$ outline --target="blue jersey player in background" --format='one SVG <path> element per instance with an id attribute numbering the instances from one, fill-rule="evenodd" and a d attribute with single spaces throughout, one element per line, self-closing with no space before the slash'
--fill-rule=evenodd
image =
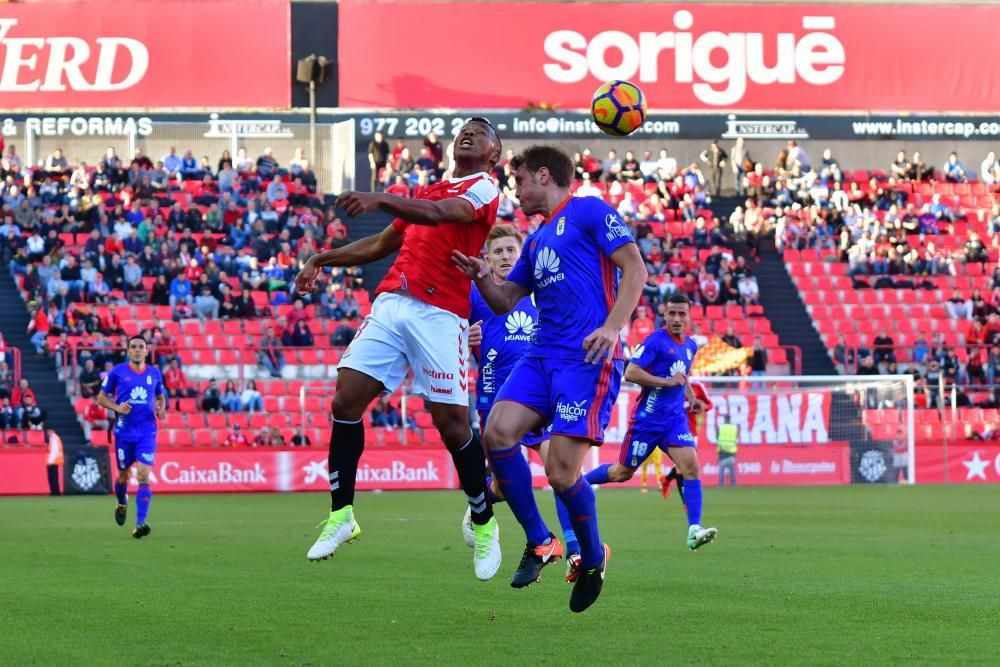
<path id="1" fill-rule="evenodd" d="M 526 215 L 543 214 L 547 219 L 528 239 L 524 250 L 505 282 L 497 286 L 485 261 L 453 252 L 454 261 L 475 283 L 484 300 L 496 314 L 510 312 L 527 294 L 534 294 L 539 313 L 538 327 L 527 354 L 520 359 L 496 397 L 484 434 L 492 469 L 513 513 L 526 532 L 527 545 L 510 585 L 520 589 L 538 580 L 542 568 L 563 554 L 563 548 L 542 519 L 533 495 L 530 469 L 520 450 L 524 434 L 551 423 L 552 430 L 545 470 L 549 482 L 567 509 L 581 550 L 580 570 L 569 600 L 570 611 L 581 612 L 595 602 L 601 591 L 610 552 L 600 539 L 594 491 L 581 475 L 581 466 L 591 444 L 601 444 L 617 396 L 623 366 L 619 333 L 637 304 L 647 273 L 632 235 L 615 211 L 599 198 L 569 196 L 575 164 L 561 149 L 545 146 L 534 146 L 512 159 L 518 198 Z"/>
<path id="2" fill-rule="evenodd" d="M 633 410 L 618 463 L 602 465 L 589 472 L 586 477 L 591 484 L 628 481 L 656 448 L 660 448 L 674 460 L 677 472 L 683 476 L 682 491 L 689 523 L 687 543 L 689 549 L 694 550 L 714 539 L 717 533 L 716 528 L 704 528 L 700 525 L 702 510 L 702 490 L 695 438 L 690 429 L 686 401 L 694 412 L 703 412 L 706 406 L 695 395 L 688 379 L 698 347 L 695 341 L 686 335 L 690 313 L 690 303 L 684 295 L 677 294 L 669 298 L 666 305 L 666 327 L 650 334 L 635 351 L 625 372 L 625 379 L 642 387 L 642 392 Z"/>
<path id="3" fill-rule="evenodd" d="M 136 526 L 132 534 L 137 540 L 150 534 L 150 528 L 146 522 L 152 495 L 149 485 L 149 471 L 155 460 L 157 437 L 157 419 L 165 420 L 166 400 L 161 373 L 157 368 L 146 364 L 148 350 L 146 342 L 141 336 L 133 336 L 128 341 L 128 362 L 114 366 L 102 382 L 97 403 L 116 414 L 113 442 L 119 474 L 114 486 L 117 499 L 115 519 L 119 527 L 125 524 L 127 513 L 127 492 L 131 468 L 135 464 L 138 489 L 136 496 Z"/>
<path id="4" fill-rule="evenodd" d="M 538 311 L 531 297 L 526 295 L 508 314 L 493 313 L 473 284 L 470 297 L 471 301 L 469 345 L 477 359 L 479 369 L 476 388 L 476 407 L 482 427 L 486 425 L 497 394 L 517 362 L 528 350 L 538 319 Z M 513 225 L 497 224 L 491 229 L 486 242 L 487 258 L 494 281 L 499 284 L 505 280 L 519 258 L 523 247 L 523 237 Z M 555 501 L 559 520 L 565 542 L 567 566 L 567 581 L 575 582 L 580 560 L 578 542 L 565 507 L 556 494 Z M 535 450 L 544 464 L 547 455 L 549 435 L 546 428 L 529 432 L 522 441 L 523 445 Z M 487 491 L 491 503 L 501 502 L 505 499 L 495 479 L 490 474 L 487 478 Z M 463 536 L 468 546 L 474 547 L 474 537 L 471 520 L 471 509 L 468 509 L 463 520 Z"/>

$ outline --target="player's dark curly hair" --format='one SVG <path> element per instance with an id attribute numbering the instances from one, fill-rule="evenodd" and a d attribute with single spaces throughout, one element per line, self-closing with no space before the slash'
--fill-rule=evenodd
<path id="1" fill-rule="evenodd" d="M 543 167 L 547 168 L 554 182 L 561 187 L 568 187 L 572 181 L 575 169 L 574 163 L 568 154 L 555 146 L 537 145 L 528 148 L 514 157 L 511 161 L 511 169 L 515 171 L 523 165 L 529 172 L 536 172 Z"/>
<path id="2" fill-rule="evenodd" d="M 127 340 L 127 345 L 130 345 L 133 340 L 141 340 L 144 344 L 148 346 L 148 341 L 142 336 L 137 334 L 130 336 Z"/>

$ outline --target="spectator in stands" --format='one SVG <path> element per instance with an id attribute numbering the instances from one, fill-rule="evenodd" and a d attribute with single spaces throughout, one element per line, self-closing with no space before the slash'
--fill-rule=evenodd
<path id="1" fill-rule="evenodd" d="M 702 305 L 717 305 L 721 303 L 721 293 L 719 281 L 711 273 L 703 271 L 699 278 L 699 288 Z"/>
<path id="2" fill-rule="evenodd" d="M 978 232 L 971 232 L 968 240 L 964 245 L 964 258 L 966 263 L 981 263 L 985 265 L 989 260 L 988 253 L 985 245 L 979 237 Z"/>
<path id="3" fill-rule="evenodd" d="M 220 304 L 219 300 L 212 294 L 212 289 L 208 286 L 202 287 L 198 296 L 194 298 L 194 313 L 198 319 L 204 321 L 205 319 L 216 320 L 219 318 Z"/>
<path id="4" fill-rule="evenodd" d="M 896 357 L 894 348 L 895 344 L 894 340 L 888 333 L 887 329 L 883 327 L 873 341 L 874 351 L 874 361 L 876 365 L 885 362 L 896 363 Z"/>
<path id="5" fill-rule="evenodd" d="M 376 132 L 372 140 L 368 145 L 368 157 L 371 173 L 370 188 L 373 192 L 377 190 L 378 177 L 380 172 L 387 166 L 390 151 L 388 143 L 385 140 L 382 132 Z"/>
<path id="6" fill-rule="evenodd" d="M 720 194 L 722 185 L 722 178 L 727 162 L 729 156 L 721 146 L 717 139 L 713 139 L 709 146 L 699 156 L 702 162 L 706 163 L 708 167 L 712 189 L 712 194 L 716 196 Z"/>
<path id="7" fill-rule="evenodd" d="M 943 375 L 940 363 L 937 358 L 932 357 L 928 363 L 926 372 L 923 381 L 925 391 L 927 408 L 931 408 L 940 407 L 940 384 L 943 380 Z"/>
<path id="8" fill-rule="evenodd" d="M 759 305 L 759 287 L 757 283 L 757 279 L 753 276 L 745 274 L 739 279 L 738 287 L 741 303 L 744 307 L 744 312 L 746 312 L 746 307 L 750 305 Z"/>
<path id="9" fill-rule="evenodd" d="M 164 387 L 169 398 L 194 398 L 196 394 L 195 388 L 191 387 L 183 371 L 179 365 L 177 359 L 172 359 L 163 374 Z"/>
<path id="10" fill-rule="evenodd" d="M 371 410 L 370 416 L 372 426 L 393 429 L 402 427 L 402 420 L 398 409 L 389 401 L 388 397 L 382 396 L 376 401 Z"/>
<path id="11" fill-rule="evenodd" d="M 305 320 L 299 320 L 291 329 L 291 346 L 298 347 L 312 347 L 315 342 L 314 336 Z"/>
<path id="12" fill-rule="evenodd" d="M 735 329 L 733 324 L 728 324 L 725 335 L 722 337 L 722 341 L 731 347 L 736 348 L 742 348 L 742 341 L 735 333 Z"/>
<path id="13" fill-rule="evenodd" d="M 10 397 L 3 397 L 0 401 L 0 430 L 16 429 L 20 429 L 20 416 L 17 409 L 13 406 Z"/>
<path id="14" fill-rule="evenodd" d="M 980 165 L 979 175 L 981 182 L 987 185 L 996 184 L 1000 179 L 1000 162 L 998 162 L 995 151 L 990 150 Z"/>
<path id="15" fill-rule="evenodd" d="M 240 395 L 233 380 L 227 380 L 224 389 L 221 394 L 220 399 L 221 405 L 226 412 L 235 412 L 240 410 L 241 406 L 240 399 Z"/>
<path id="16" fill-rule="evenodd" d="M 85 433 L 86 441 L 91 442 L 91 435 L 94 429 L 107 431 L 110 427 L 110 421 L 108 418 L 107 411 L 94 400 L 89 402 L 82 416 L 83 418 L 82 425 Z"/>
<path id="17" fill-rule="evenodd" d="M 268 445 L 274 447 L 283 447 L 287 445 L 284 437 L 278 427 L 271 427 Z"/>
<path id="18" fill-rule="evenodd" d="M 246 436 L 243 432 L 239 423 L 232 424 L 232 426 L 223 443 L 223 446 L 230 447 L 248 447 L 250 444 Z"/>
<path id="19" fill-rule="evenodd" d="M 40 356 L 45 354 L 46 340 L 50 330 L 50 323 L 45 309 L 39 304 L 35 304 L 32 313 L 32 318 L 29 322 L 28 329 L 28 333 L 32 344 L 35 348 L 36 354 Z"/>
<path id="20" fill-rule="evenodd" d="M 268 201 L 273 205 L 280 201 L 289 199 L 289 191 L 285 183 L 283 182 L 281 174 L 276 174 L 271 182 L 267 185 L 266 193 Z"/>
<path id="21" fill-rule="evenodd" d="M 240 410 L 253 412 L 264 411 L 263 400 L 261 393 L 258 389 L 255 380 L 249 379 L 240 395 Z"/>
<path id="22" fill-rule="evenodd" d="M 193 155 L 192 151 L 188 149 L 180 160 L 179 173 L 180 177 L 184 180 L 200 180 L 204 175 L 204 170 L 202 170 L 197 159 Z"/>
<path id="23" fill-rule="evenodd" d="M 263 426 L 254 438 L 252 445 L 254 447 L 264 447 L 269 446 L 270 438 L 270 430 L 267 426 Z"/>
<path id="24" fill-rule="evenodd" d="M 907 160 L 905 151 L 899 150 L 895 160 L 890 166 L 889 175 L 893 178 L 899 180 L 906 180 L 910 172 L 912 167 L 911 163 Z"/>
<path id="25" fill-rule="evenodd" d="M 170 283 L 169 300 L 169 304 L 175 311 L 180 304 L 191 306 L 193 303 L 192 286 L 185 273 L 179 273 Z"/>
<path id="26" fill-rule="evenodd" d="M 767 370 L 768 356 L 767 350 L 763 346 L 762 338 L 759 336 L 755 336 L 754 339 L 750 361 L 751 376 L 764 376 Z"/>
<path id="27" fill-rule="evenodd" d="M 56 148 L 53 153 L 47 156 L 44 165 L 45 171 L 54 174 L 61 174 L 67 171 L 68 167 L 68 162 L 61 148 Z"/>
<path id="28" fill-rule="evenodd" d="M 330 344 L 334 347 L 346 347 L 351 341 L 357 333 L 357 329 L 346 322 L 340 322 L 330 335 Z"/>
<path id="29" fill-rule="evenodd" d="M 161 157 L 158 166 L 162 165 L 162 168 L 164 168 L 169 176 L 174 177 L 179 174 L 181 166 L 181 159 L 176 153 L 176 146 L 169 146 L 168 153 Z"/>
<path id="30" fill-rule="evenodd" d="M 22 406 L 19 411 L 21 423 L 21 428 L 35 430 L 44 430 L 45 412 L 36 403 L 33 395 L 29 395 L 23 398 Z"/>
<path id="31" fill-rule="evenodd" d="M 11 368 L 6 360 L 2 360 L 2 356 L 0 356 L 0 397 L 5 398 L 9 398 L 13 389 L 13 374 Z"/>
<path id="32" fill-rule="evenodd" d="M 202 395 L 201 406 L 202 410 L 210 412 L 222 412 L 222 403 L 221 394 L 216 381 L 213 377 L 208 382 L 206 387 Z"/>
<path id="33" fill-rule="evenodd" d="M 693 331 L 691 337 L 699 348 L 703 347 L 708 344 L 709 340 L 703 333 L 702 327 L 701 323 L 696 322 L 693 327 Z"/>
<path id="34" fill-rule="evenodd" d="M 972 309 L 970 302 L 962 298 L 960 291 L 954 288 L 951 298 L 945 302 L 946 310 L 950 318 L 960 320 L 971 319 Z"/>
<path id="35" fill-rule="evenodd" d="M 649 336 L 655 329 L 655 321 L 649 316 L 649 312 L 646 306 L 639 305 L 636 309 L 636 314 L 630 325 L 630 332 L 628 338 L 629 344 L 634 348 Z"/>
<path id="36" fill-rule="evenodd" d="M 80 389 L 80 393 L 83 398 L 89 398 L 96 397 L 100 389 L 102 379 L 98 371 L 92 358 L 89 358 L 85 360 L 83 369 L 80 374 L 79 381 Z"/>
<path id="37" fill-rule="evenodd" d="M 602 191 L 591 182 L 591 178 L 589 174 L 585 173 L 583 175 L 583 183 L 576 191 L 575 196 L 582 197 L 602 197 Z"/>
<path id="38" fill-rule="evenodd" d="M 265 147 L 262 155 L 259 156 L 256 162 L 256 172 L 262 180 L 267 180 L 271 178 L 277 173 L 279 166 L 277 161 L 273 156 L 273 152 L 271 147 Z"/>
<path id="39" fill-rule="evenodd" d="M 943 166 L 942 170 L 945 180 L 949 182 L 958 183 L 968 182 L 968 177 L 965 168 L 959 160 L 957 153 L 953 151 L 949 155 L 947 160 Z"/>
<path id="40" fill-rule="evenodd" d="M 301 424 L 295 427 L 294 434 L 291 439 L 291 446 L 311 446 L 312 444 L 311 440 L 305 432 L 304 428 Z"/>
<path id="41" fill-rule="evenodd" d="M 354 295 L 354 290 L 348 287 L 344 291 L 343 297 L 339 300 L 335 314 L 336 319 L 355 319 L 359 317 L 360 311 L 360 305 L 357 299 Z"/>

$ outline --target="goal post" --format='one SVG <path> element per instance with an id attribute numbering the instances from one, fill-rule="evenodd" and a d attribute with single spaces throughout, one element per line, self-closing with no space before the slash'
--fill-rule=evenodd
<path id="1" fill-rule="evenodd" d="M 915 483 L 914 381 L 910 375 L 835 376 L 718 376 L 691 378 L 705 388 L 715 407 L 700 419 L 699 445 L 704 477 L 716 476 L 719 426 L 728 423 L 737 427 L 737 476 L 743 482 L 764 484 Z M 619 404 L 617 436 L 623 437 L 621 408 L 627 410 L 639 387 L 629 386 Z"/>

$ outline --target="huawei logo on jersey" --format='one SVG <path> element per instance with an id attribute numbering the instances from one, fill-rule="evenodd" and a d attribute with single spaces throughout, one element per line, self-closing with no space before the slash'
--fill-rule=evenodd
<path id="1" fill-rule="evenodd" d="M 635 349 L 632 355 L 631 359 L 637 359 L 642 356 L 645 350 L 644 345 L 640 344 Z"/>
<path id="2" fill-rule="evenodd" d="M 133 388 L 130 392 L 129 398 L 130 402 L 138 404 L 145 404 L 148 400 L 148 394 L 145 388 L 140 386 L 138 386 Z"/>
<path id="3" fill-rule="evenodd" d="M 535 328 L 535 324 L 532 317 L 523 311 L 513 311 L 508 316 L 506 320 L 505 325 L 509 335 L 504 339 L 507 341 L 525 341 L 529 340 Z"/>
<path id="4" fill-rule="evenodd" d="M 561 261 L 557 254 L 550 248 L 542 248 L 539 252 L 536 258 L 534 268 L 534 276 L 538 283 L 538 287 L 541 288 L 564 279 L 566 274 L 560 272 Z M 545 274 L 550 274 L 547 278 Z"/>
<path id="5" fill-rule="evenodd" d="M 671 365 L 670 370 L 670 376 L 686 373 L 687 368 L 683 361 L 677 360 Z"/>

